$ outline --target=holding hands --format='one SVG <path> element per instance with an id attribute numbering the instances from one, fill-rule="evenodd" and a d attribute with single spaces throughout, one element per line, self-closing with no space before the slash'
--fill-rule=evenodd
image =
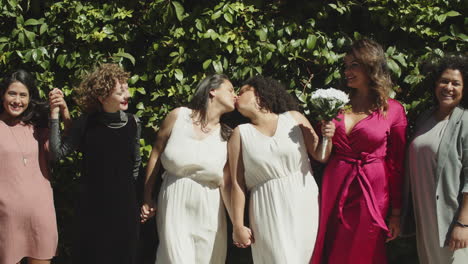
<path id="1" fill-rule="evenodd" d="M 54 119 L 58 119 L 59 112 L 65 113 L 63 112 L 67 110 L 68 110 L 66 102 L 64 98 L 64 94 L 63 93 L 60 89 L 56 88 L 55 88 L 49 92 L 49 102 L 51 114 L 51 118 Z"/>
<path id="2" fill-rule="evenodd" d="M 243 226 L 237 226 L 239 227 L 234 227 L 233 232 L 233 237 L 234 245 L 240 248 L 246 248 L 256 241 L 255 240 L 252 232 L 250 228 Z"/>
<path id="3" fill-rule="evenodd" d="M 141 214 L 140 212 L 141 223 L 143 223 L 155 215 L 156 211 L 155 204 L 154 206 L 154 201 L 150 200 L 149 202 L 145 202 L 141 207 Z"/>
<path id="4" fill-rule="evenodd" d="M 386 242 L 388 242 L 397 238 L 400 233 L 400 218 L 399 214 L 393 214 L 389 217 L 388 222 L 389 236 L 386 240 Z"/>

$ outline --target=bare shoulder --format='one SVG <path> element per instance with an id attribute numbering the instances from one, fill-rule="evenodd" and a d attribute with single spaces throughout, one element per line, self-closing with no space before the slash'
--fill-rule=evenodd
<path id="1" fill-rule="evenodd" d="M 288 111 L 289 114 L 295 119 L 298 124 L 303 124 L 305 125 L 310 123 L 306 117 L 301 113 L 297 111 Z"/>
<path id="2" fill-rule="evenodd" d="M 160 131 L 165 133 L 169 133 L 170 134 L 179 114 L 180 110 L 181 112 L 181 106 L 170 111 L 168 115 L 165 118 L 160 128 Z"/>
<path id="3" fill-rule="evenodd" d="M 176 108 L 170 111 L 168 115 L 166 116 L 165 120 L 172 121 L 170 120 L 174 121 L 176 120 L 179 114 L 179 113 L 183 107 L 179 107 L 177 108 Z"/>

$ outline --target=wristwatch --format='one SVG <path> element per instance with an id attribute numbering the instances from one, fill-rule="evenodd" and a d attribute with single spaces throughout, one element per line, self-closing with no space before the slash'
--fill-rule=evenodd
<path id="1" fill-rule="evenodd" d="M 457 220 L 455 223 L 457 224 L 455 225 L 457 225 L 464 228 L 468 227 L 468 225 L 466 225 Z"/>

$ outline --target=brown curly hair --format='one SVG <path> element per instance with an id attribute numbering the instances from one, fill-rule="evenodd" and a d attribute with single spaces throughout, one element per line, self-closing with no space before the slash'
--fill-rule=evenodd
<path id="1" fill-rule="evenodd" d="M 126 83 L 130 74 L 124 71 L 121 67 L 116 64 L 100 64 L 92 73 L 88 74 L 76 89 L 77 94 L 75 100 L 77 104 L 83 112 L 90 113 L 102 110 L 101 104 L 98 98 L 100 97 L 104 98 L 110 95 L 118 82 L 121 83 Z"/>
<path id="2" fill-rule="evenodd" d="M 364 38 L 353 43 L 346 51 L 346 55 L 352 55 L 364 68 L 370 79 L 370 83 L 371 93 L 374 98 L 374 103 L 376 108 L 385 112 L 388 108 L 388 104 L 387 102 L 392 85 L 392 83 L 385 55 L 382 46 L 376 42 L 372 40 Z M 349 92 L 353 95 L 354 89 Z"/>

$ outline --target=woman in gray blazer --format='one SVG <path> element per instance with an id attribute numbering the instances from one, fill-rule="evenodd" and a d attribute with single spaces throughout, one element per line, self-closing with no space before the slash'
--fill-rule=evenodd
<path id="1" fill-rule="evenodd" d="M 408 149 L 405 185 L 404 195 L 402 233 L 409 233 L 410 214 L 414 212 L 418 254 L 421 263 L 430 264 L 468 263 L 468 100 L 468 96 L 464 96 L 464 89 L 467 79 L 467 58 L 462 56 L 450 56 L 442 59 L 431 73 L 435 106 L 422 114 L 416 122 L 415 131 Z"/>

